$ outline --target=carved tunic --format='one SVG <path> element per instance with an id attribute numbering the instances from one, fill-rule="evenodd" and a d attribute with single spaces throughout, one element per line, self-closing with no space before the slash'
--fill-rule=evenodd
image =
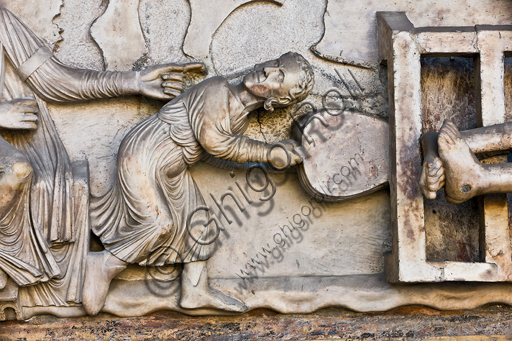
<path id="1" fill-rule="evenodd" d="M 54 57 L 41 39 L 8 10 L 0 7 L 0 47 L 3 51 L 0 55 L 0 65 L 6 70 L 1 74 L 2 101 L 29 96 L 36 97 L 39 109 L 38 129 L 29 131 L 1 131 L 0 142 L 5 143 L 2 137 L 19 151 L 30 163 L 33 169 L 33 178 L 18 192 L 11 209 L 0 218 L 0 266 L 19 286 L 34 285 L 20 289 L 20 297 L 23 306 L 44 305 L 66 305 L 70 302 L 81 303 L 81 293 L 88 243 L 88 201 L 80 202 L 80 198 L 74 192 L 74 176 L 70 159 L 59 137 L 44 100 L 56 102 L 63 102 L 115 96 L 120 94 L 117 84 L 118 73 L 101 72 L 71 69 L 65 66 Z M 5 64 L 4 55 L 9 62 Z M 9 151 L 8 145 L 3 151 Z"/>
<path id="2" fill-rule="evenodd" d="M 193 212 L 201 205 L 206 204 L 187 168 L 203 158 L 212 156 L 239 163 L 264 161 L 268 145 L 240 135 L 247 128 L 248 120 L 241 104 L 232 94 L 225 78 L 215 77 L 202 82 L 167 104 L 158 113 L 147 119 L 130 131 L 121 144 L 118 154 L 116 183 L 106 195 L 92 202 L 93 232 L 100 237 L 106 249 L 124 261 L 144 265 L 159 265 L 190 262 L 207 259 L 210 254 L 210 247 L 206 244 L 214 224 L 199 230 L 187 225 L 187 218 L 194 212 L 192 222 L 206 222 L 208 218 L 204 211 Z"/>

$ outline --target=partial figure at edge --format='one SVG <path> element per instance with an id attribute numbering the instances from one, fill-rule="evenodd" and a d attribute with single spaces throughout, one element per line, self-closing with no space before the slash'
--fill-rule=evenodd
<path id="1" fill-rule="evenodd" d="M 139 72 L 104 72 L 71 68 L 61 63 L 39 37 L 12 13 L 0 6 L 0 85 L 2 96 L 0 109 L 0 289 L 5 285 L 8 276 L 20 287 L 19 296 L 22 306 L 71 306 L 81 304 L 86 255 L 89 247 L 88 192 L 81 195 L 80 201 L 75 192 L 76 180 L 72 163 L 60 139 L 45 102 L 61 103 L 139 94 L 168 101 L 181 93 L 181 74 L 188 69 L 203 69 L 203 64 L 192 64 L 184 67 L 174 64 L 155 66 Z"/>

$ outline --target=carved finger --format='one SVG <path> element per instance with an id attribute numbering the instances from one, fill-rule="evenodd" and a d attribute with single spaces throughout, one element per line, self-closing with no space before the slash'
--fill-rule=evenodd
<path id="1" fill-rule="evenodd" d="M 422 192 L 424 196 L 428 199 L 435 199 L 435 192 L 433 193 L 429 190 L 427 186 L 423 185 L 425 180 L 422 173 L 422 177 L 419 184 L 421 192 Z"/>
<path id="2" fill-rule="evenodd" d="M 451 128 L 457 130 L 457 129 L 454 123 L 449 119 L 445 119 L 447 120 L 444 120 L 443 124 L 446 126 Z"/>
<path id="3" fill-rule="evenodd" d="M 440 172 L 440 170 L 444 170 L 442 163 L 435 163 L 432 165 L 433 164 L 429 164 L 428 173 L 429 176 L 435 176 L 439 174 Z"/>
<path id="4" fill-rule="evenodd" d="M 427 185 L 429 186 L 427 187 L 430 192 L 437 192 L 437 191 L 440 187 L 440 183 L 441 182 L 437 181 L 435 183 Z"/>
<path id="5" fill-rule="evenodd" d="M 185 65 L 184 70 L 186 72 L 196 72 L 200 73 L 204 72 L 205 68 L 205 65 L 202 63 L 190 63 Z"/>
<path id="6" fill-rule="evenodd" d="M 437 176 L 433 177 L 429 177 L 427 181 L 430 189 L 433 190 L 437 191 L 440 187 L 439 185 L 440 183 L 445 181 L 445 176 L 444 172 Z"/>
<path id="7" fill-rule="evenodd" d="M 429 187 L 440 181 L 440 178 L 436 177 L 430 177 L 427 179 L 428 185 Z"/>
<path id="8" fill-rule="evenodd" d="M 162 79 L 165 80 L 182 82 L 183 80 L 183 74 L 179 73 L 164 73 L 166 74 L 162 74 Z"/>
<path id="9" fill-rule="evenodd" d="M 166 88 L 170 88 L 181 91 L 183 90 L 183 87 L 182 83 L 174 82 L 163 82 L 162 85 L 162 87 Z"/>
<path id="10" fill-rule="evenodd" d="M 168 73 L 179 72 L 183 72 L 184 68 L 184 65 L 177 64 L 173 63 L 168 63 L 170 64 L 165 64 L 160 66 L 159 69 L 160 70 L 165 74 Z"/>
<path id="11" fill-rule="evenodd" d="M 22 114 L 21 121 L 24 122 L 37 122 L 38 120 L 38 116 L 33 114 Z"/>
<path id="12" fill-rule="evenodd" d="M 20 111 L 24 112 L 25 113 L 38 113 L 39 111 L 38 107 L 34 106 L 22 106 L 21 108 L 20 106 Z"/>
<path id="13" fill-rule="evenodd" d="M 426 191 L 428 192 L 423 192 L 424 196 L 428 199 L 431 200 L 435 200 L 436 198 L 436 192 L 432 191 Z"/>
<path id="14" fill-rule="evenodd" d="M 32 130 L 37 129 L 37 126 L 35 122 L 22 122 L 17 125 L 18 129 L 27 129 Z"/>
<path id="15" fill-rule="evenodd" d="M 431 184 L 430 183 L 428 187 L 429 191 L 436 193 L 435 192 L 441 188 L 440 183 L 439 181 L 434 182 L 436 183 Z"/>
<path id="16" fill-rule="evenodd" d="M 37 107 L 37 103 L 34 97 L 24 97 L 22 98 L 17 98 L 9 102 L 19 107 L 24 106 L 32 106 Z"/>
<path id="17" fill-rule="evenodd" d="M 430 167 L 429 165 L 428 170 L 428 176 L 436 176 L 436 174 L 440 171 L 438 170 L 442 167 Z"/>
<path id="18" fill-rule="evenodd" d="M 434 163 L 434 167 L 438 167 L 437 168 L 442 166 L 443 164 L 443 163 L 439 157 L 435 157 L 433 163 Z"/>
<path id="19" fill-rule="evenodd" d="M 182 94 L 180 93 L 182 92 L 168 88 L 165 88 L 163 91 L 165 94 L 176 97 Z"/>
<path id="20" fill-rule="evenodd" d="M 429 176 L 434 177 L 440 177 L 443 173 L 444 175 L 444 167 L 441 166 L 441 167 L 435 169 L 435 172 L 429 172 Z"/>
<path id="21" fill-rule="evenodd" d="M 449 138 L 451 140 L 446 140 L 449 142 L 454 143 L 453 140 L 454 139 L 458 136 L 458 131 L 454 125 L 452 124 L 448 124 L 446 123 L 451 123 L 446 121 L 441 130 L 442 133 L 439 135 L 444 135 L 445 138 Z"/>

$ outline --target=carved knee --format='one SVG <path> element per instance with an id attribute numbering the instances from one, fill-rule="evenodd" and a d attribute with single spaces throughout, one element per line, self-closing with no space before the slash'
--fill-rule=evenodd
<path id="1" fill-rule="evenodd" d="M 15 204 L 17 199 L 22 192 L 21 191 L 33 174 L 33 169 L 28 160 L 21 158 L 15 158 L 1 165 L 2 166 L 3 174 L 0 174 L 0 217 L 8 211 L 12 204 Z"/>
<path id="2" fill-rule="evenodd" d="M 171 236 L 172 228 L 173 228 L 172 224 L 170 225 L 162 225 L 158 227 L 157 236 L 158 234 L 158 240 L 161 241 L 165 240 Z"/>
<path id="3" fill-rule="evenodd" d="M 27 180 L 33 173 L 33 169 L 32 166 L 29 161 L 25 159 L 21 159 L 14 162 L 12 166 L 12 174 L 18 182 L 23 182 Z"/>
<path id="4" fill-rule="evenodd" d="M 161 227 L 159 232 L 161 237 L 167 237 L 171 235 L 172 229 L 172 225 L 166 225 L 168 226 L 163 226 Z"/>

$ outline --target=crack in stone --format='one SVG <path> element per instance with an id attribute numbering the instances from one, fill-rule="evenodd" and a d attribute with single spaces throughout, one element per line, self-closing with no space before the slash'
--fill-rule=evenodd
<path id="1" fill-rule="evenodd" d="M 259 127 L 260 132 L 263 137 L 264 141 L 266 142 L 264 143 L 268 143 L 266 137 L 264 133 L 263 134 L 262 125 L 260 119 L 260 111 L 258 110 L 257 116 L 257 120 Z"/>

